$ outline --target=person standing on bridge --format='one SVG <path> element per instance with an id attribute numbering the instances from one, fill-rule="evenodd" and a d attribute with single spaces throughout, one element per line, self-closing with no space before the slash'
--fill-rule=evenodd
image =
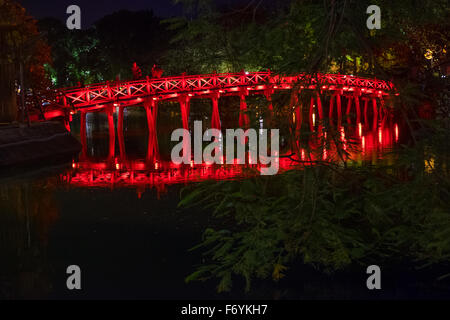
<path id="1" fill-rule="evenodd" d="M 163 69 L 161 69 L 158 65 L 154 64 L 151 71 L 152 75 L 152 78 L 159 78 L 161 77 L 163 73 Z"/>
<path id="2" fill-rule="evenodd" d="M 132 70 L 133 76 L 133 80 L 138 80 L 142 78 L 142 72 L 140 68 L 138 66 L 136 62 L 134 62 L 133 65 Z"/>

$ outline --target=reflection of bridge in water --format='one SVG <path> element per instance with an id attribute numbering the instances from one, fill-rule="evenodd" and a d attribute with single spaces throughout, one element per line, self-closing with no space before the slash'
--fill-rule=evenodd
<path id="1" fill-rule="evenodd" d="M 176 165 L 169 161 L 161 161 L 159 155 L 151 151 L 153 157 L 147 156 L 147 159 L 127 159 L 125 154 L 116 156 L 110 151 L 109 156 L 102 160 L 90 158 L 87 154 L 81 155 L 79 160 L 73 162 L 71 170 L 63 175 L 63 180 L 75 187 L 88 187 L 117 188 L 128 187 L 137 189 L 139 195 L 149 188 L 155 188 L 160 193 L 164 193 L 168 185 L 183 184 L 208 180 L 225 180 L 243 178 L 259 174 L 260 164 L 236 164 L 229 165 L 207 164 L 196 164 L 192 161 L 190 165 Z M 399 141 L 399 128 L 397 124 L 391 121 L 380 121 L 378 127 L 365 130 L 363 125 L 350 128 L 340 127 L 340 146 L 349 153 L 348 161 L 365 162 L 375 163 L 381 158 L 383 152 L 391 149 Z M 300 147 L 301 154 L 293 156 L 281 156 L 278 160 L 280 172 L 308 165 L 313 165 L 319 162 L 334 161 L 341 161 L 336 150 L 337 146 L 331 143 L 315 142 L 311 141 L 307 146 Z M 150 139 L 149 145 L 153 144 Z M 312 151 L 308 153 L 307 148 Z"/>

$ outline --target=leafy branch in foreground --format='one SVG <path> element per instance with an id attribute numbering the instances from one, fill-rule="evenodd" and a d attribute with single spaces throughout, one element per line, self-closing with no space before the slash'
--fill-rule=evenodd
<path id="1" fill-rule="evenodd" d="M 246 279 L 246 290 L 250 289 L 252 280 L 256 278 L 277 280 L 283 277 L 292 262 L 297 259 L 326 272 L 341 270 L 352 264 L 380 263 L 388 259 L 392 263 L 404 260 L 416 262 L 416 266 L 450 262 L 450 226 L 448 160 L 448 127 L 435 127 L 431 140 L 424 140 L 413 147 L 405 148 L 394 165 L 382 167 L 345 167 L 320 164 L 286 172 L 275 176 L 257 176 L 241 181 L 208 182 L 186 188 L 182 193 L 181 207 L 200 207 L 213 210 L 214 215 L 227 221 L 231 219 L 230 228 L 221 230 L 207 229 L 204 234 L 204 241 L 194 249 L 203 249 L 207 261 L 185 280 L 189 281 L 219 278 L 218 291 L 230 290 L 234 275 Z"/>

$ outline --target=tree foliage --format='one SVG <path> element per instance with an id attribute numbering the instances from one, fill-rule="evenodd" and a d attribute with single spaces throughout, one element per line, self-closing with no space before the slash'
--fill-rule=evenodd
<path id="1" fill-rule="evenodd" d="M 142 11 L 134 12 L 123 10 L 106 16 L 98 21 L 90 28 L 83 30 L 69 30 L 59 21 L 55 19 L 44 19 L 39 22 L 41 32 L 45 34 L 52 49 L 53 64 L 47 68 L 56 86 L 66 86 L 116 80 L 117 78 L 124 79 L 132 79 L 132 66 L 135 61 L 142 69 L 144 75 L 151 75 L 151 69 L 154 64 L 159 64 L 168 46 L 170 35 L 160 23 L 160 19 L 154 15 L 152 11 Z"/>
<path id="2" fill-rule="evenodd" d="M 228 291 L 236 277 L 244 277 L 247 290 L 255 278 L 278 280 L 291 271 L 293 262 L 299 260 L 326 272 L 332 272 L 360 264 L 408 262 L 417 267 L 439 264 L 448 267 L 450 263 L 449 151 L 449 136 L 448 107 L 449 85 L 442 66 L 448 59 L 448 4 L 444 1 L 369 1 L 333 0 L 323 1 L 294 0 L 282 2 L 248 1 L 247 5 L 237 8 L 214 8 L 212 1 L 201 1 L 203 8 L 185 18 L 168 21 L 180 35 L 174 40 L 185 43 L 176 50 L 182 64 L 178 68 L 217 68 L 222 71 L 271 69 L 276 72 L 289 74 L 301 71 L 367 75 L 393 80 L 400 93 L 393 109 L 409 127 L 412 139 L 398 151 L 392 164 L 365 167 L 349 166 L 343 161 L 306 166 L 275 176 L 204 184 L 188 187 L 182 192 L 180 206 L 208 209 L 229 227 L 218 229 L 206 229 L 202 243 L 195 248 L 203 250 L 206 261 L 185 280 L 190 281 L 218 278 L 218 291 Z M 366 8 L 372 4 L 380 6 L 382 14 L 382 29 L 369 31 L 366 26 Z M 433 121 L 425 121 L 417 116 L 426 101 L 444 111 Z M 273 102 L 280 122 L 288 126 L 293 108 L 285 108 L 287 101 Z M 290 138 L 305 143 L 301 134 Z M 187 1 L 194 9 L 197 1 Z M 327 131 L 331 140 L 335 135 Z"/>
<path id="3" fill-rule="evenodd" d="M 24 8 L 16 2 L 11 0 L 0 0 L 0 63 L 1 67 L 0 72 L 0 88 L 1 92 L 0 111 L 0 121 L 15 121 L 17 116 L 16 92 L 16 83 L 19 79 L 20 64 L 22 65 L 25 83 L 25 88 L 40 89 L 45 88 L 48 84 L 45 72 L 44 65 L 50 61 L 50 49 L 39 33 L 37 27 L 37 21 L 28 16 Z"/>

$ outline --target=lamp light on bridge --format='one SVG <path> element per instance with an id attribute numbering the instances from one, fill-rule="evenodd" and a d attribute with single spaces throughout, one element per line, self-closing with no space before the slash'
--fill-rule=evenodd
<path id="1" fill-rule="evenodd" d="M 245 71 L 245 74 L 248 75 L 250 73 L 247 71 Z"/>
<path id="2" fill-rule="evenodd" d="M 156 101 L 158 99 L 155 97 L 153 97 L 153 100 Z"/>
<path id="3" fill-rule="evenodd" d="M 191 97 L 194 95 L 190 93 L 189 92 L 188 96 Z"/>

